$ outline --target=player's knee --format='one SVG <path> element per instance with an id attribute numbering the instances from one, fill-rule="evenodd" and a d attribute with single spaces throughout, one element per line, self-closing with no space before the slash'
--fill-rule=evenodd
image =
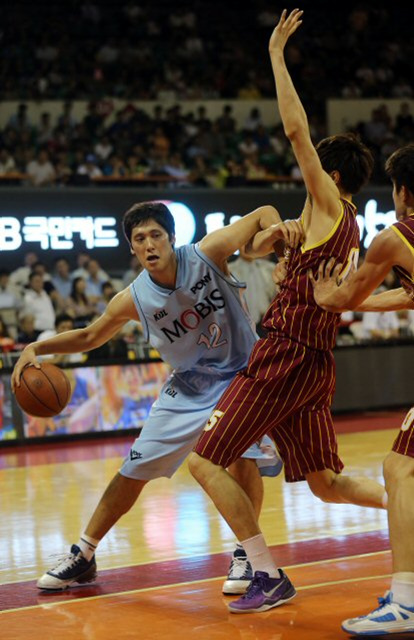
<path id="1" fill-rule="evenodd" d="M 191 473 L 200 485 L 209 493 L 210 486 L 215 486 L 220 480 L 219 475 L 224 471 L 223 468 L 200 456 L 196 453 L 192 452 L 189 457 L 188 462 L 188 466 Z"/>
<path id="2" fill-rule="evenodd" d="M 188 461 L 188 467 L 193 477 L 201 484 L 203 484 L 208 474 L 208 469 L 211 464 L 210 462 L 193 451 L 189 456 Z"/>
<path id="3" fill-rule="evenodd" d="M 333 473 L 317 472 L 308 476 L 307 477 L 308 484 L 313 494 L 323 502 L 328 503 L 333 503 L 337 502 L 336 495 L 336 474 Z"/>

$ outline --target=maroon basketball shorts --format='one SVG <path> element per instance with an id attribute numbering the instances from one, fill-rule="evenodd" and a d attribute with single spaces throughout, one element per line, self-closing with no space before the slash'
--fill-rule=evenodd
<path id="1" fill-rule="evenodd" d="M 412 407 L 405 417 L 398 435 L 393 444 L 392 451 L 414 458 L 414 407 Z"/>
<path id="2" fill-rule="evenodd" d="M 337 443 L 330 408 L 335 387 L 335 365 L 332 352 L 311 349 L 307 346 L 282 337 L 268 337 L 258 341 L 253 349 L 247 368 L 236 376 L 222 396 L 204 429 L 195 449 L 198 454 L 226 468 L 241 456 L 246 449 L 266 434 L 272 437 L 284 462 L 286 480 L 291 482 L 303 480 L 308 473 L 328 469 L 338 473 L 342 470 L 343 465 L 337 454 Z"/>

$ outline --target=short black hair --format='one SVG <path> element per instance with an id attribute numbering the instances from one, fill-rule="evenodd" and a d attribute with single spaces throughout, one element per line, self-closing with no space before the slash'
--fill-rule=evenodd
<path id="1" fill-rule="evenodd" d="M 28 277 L 29 283 L 35 277 L 42 277 L 43 279 L 43 274 L 41 274 L 35 271 L 31 271 Z"/>
<path id="2" fill-rule="evenodd" d="M 369 149 L 352 133 L 334 135 L 321 140 L 316 146 L 316 150 L 320 159 L 323 169 L 329 174 L 334 171 L 338 171 L 340 175 L 340 185 L 345 192 L 351 194 L 356 194 L 368 181 L 371 176 L 374 165 L 374 159 Z"/>
<path id="3" fill-rule="evenodd" d="M 114 288 L 114 286 L 112 282 L 108 280 L 109 281 L 104 281 L 101 285 L 101 290 L 103 293 L 105 289 L 110 287 L 113 288 Z"/>
<path id="4" fill-rule="evenodd" d="M 69 267 L 70 265 L 69 260 L 64 256 L 59 256 L 61 257 L 56 257 L 53 262 L 54 266 L 55 265 L 59 262 L 63 260 L 63 262 L 64 260 Z"/>
<path id="5" fill-rule="evenodd" d="M 74 324 L 74 320 L 73 317 L 68 314 L 64 313 L 60 314 L 58 314 L 55 319 L 55 328 L 56 328 L 63 322 L 71 321 L 72 325 Z"/>
<path id="6" fill-rule="evenodd" d="M 132 230 L 137 226 L 151 219 L 158 223 L 168 234 L 170 241 L 175 234 L 175 224 L 174 219 L 170 211 L 166 205 L 160 202 L 144 202 L 134 204 L 131 208 L 127 210 L 123 217 L 123 230 L 126 238 L 131 245 Z"/>
<path id="7" fill-rule="evenodd" d="M 386 161 L 385 168 L 386 173 L 394 183 L 398 193 L 403 185 L 414 195 L 414 144 L 411 143 L 395 151 Z"/>

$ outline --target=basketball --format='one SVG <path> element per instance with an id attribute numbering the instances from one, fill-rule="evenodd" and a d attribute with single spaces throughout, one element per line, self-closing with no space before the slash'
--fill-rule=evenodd
<path id="1" fill-rule="evenodd" d="M 59 414 L 69 401 L 71 394 L 71 389 L 69 381 L 66 375 L 60 368 L 53 364 L 49 363 L 42 363 L 40 369 L 30 366 L 24 369 L 22 374 L 20 387 L 17 387 L 15 393 L 16 399 L 20 407 L 28 414 L 35 417 L 51 417 Z"/>

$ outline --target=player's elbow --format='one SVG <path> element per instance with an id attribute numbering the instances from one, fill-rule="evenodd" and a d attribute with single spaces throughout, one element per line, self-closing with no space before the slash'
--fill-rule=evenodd
<path id="1" fill-rule="evenodd" d="M 293 123 L 287 123 L 284 128 L 284 132 L 286 136 L 291 143 L 295 142 L 297 139 L 299 131 L 298 132 L 298 127 L 297 123 L 291 122 Z"/>
<path id="2" fill-rule="evenodd" d="M 81 351 L 89 351 L 102 345 L 105 340 L 99 340 L 99 336 L 96 331 L 89 327 L 87 327 L 81 330 L 80 341 L 82 345 Z"/>

